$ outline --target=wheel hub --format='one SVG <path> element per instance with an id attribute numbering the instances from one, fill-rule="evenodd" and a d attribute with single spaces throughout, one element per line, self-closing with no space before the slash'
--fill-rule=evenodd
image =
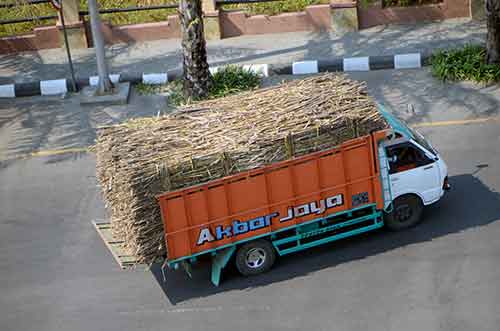
<path id="1" fill-rule="evenodd" d="M 396 211 L 396 217 L 398 221 L 403 223 L 404 222 L 408 221 L 412 216 L 413 213 L 411 208 L 409 205 L 405 204 L 397 207 L 395 213 Z"/>
<path id="2" fill-rule="evenodd" d="M 264 250 L 260 248 L 254 248 L 249 250 L 246 256 L 246 263 L 249 268 L 257 268 L 261 267 L 264 263 L 266 258 L 266 254 Z"/>

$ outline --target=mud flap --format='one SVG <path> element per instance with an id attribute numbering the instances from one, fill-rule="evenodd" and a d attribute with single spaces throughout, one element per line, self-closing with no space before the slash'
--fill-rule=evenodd
<path id="1" fill-rule="evenodd" d="M 192 273 L 192 268 L 191 264 L 185 261 L 181 261 L 181 266 L 182 266 L 184 270 L 191 279 L 193 278 Z"/>
<path id="2" fill-rule="evenodd" d="M 216 254 L 212 259 L 211 280 L 215 286 L 219 286 L 222 269 L 226 266 L 236 249 L 236 246 L 232 246 L 227 248 L 217 251 Z"/>

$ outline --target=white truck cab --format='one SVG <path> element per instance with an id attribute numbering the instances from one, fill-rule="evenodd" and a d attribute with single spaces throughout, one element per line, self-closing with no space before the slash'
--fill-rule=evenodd
<path id="1" fill-rule="evenodd" d="M 379 147 L 379 155 L 382 155 L 381 162 L 385 162 L 385 166 L 381 166 L 385 194 L 386 208 L 385 222 L 388 227 L 397 230 L 417 224 L 420 219 L 423 207 L 438 201 L 450 187 L 448 180 L 448 173 L 447 166 L 438 153 L 426 139 L 417 131 L 409 127 L 402 121 L 385 111 L 383 107 L 379 105 L 381 111 L 393 130 Z"/>

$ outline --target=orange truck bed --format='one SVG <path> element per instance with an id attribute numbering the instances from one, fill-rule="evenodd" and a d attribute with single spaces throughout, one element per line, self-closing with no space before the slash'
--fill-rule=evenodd
<path id="1" fill-rule="evenodd" d="M 198 255 L 254 238 L 269 235 L 276 232 L 302 223 L 362 206 L 372 204 L 378 209 L 382 209 L 384 204 L 379 172 L 377 149 L 377 142 L 385 137 L 385 130 L 370 135 L 350 140 L 335 148 L 280 162 L 199 185 L 158 195 L 163 220 L 168 253 L 167 260 L 172 261 Z"/>

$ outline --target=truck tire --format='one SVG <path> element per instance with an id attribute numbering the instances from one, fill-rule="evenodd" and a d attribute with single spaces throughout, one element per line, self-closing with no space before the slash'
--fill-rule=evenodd
<path id="1" fill-rule="evenodd" d="M 393 207 L 392 212 L 384 214 L 384 222 L 387 227 L 388 228 L 393 231 L 397 231 L 409 228 L 416 225 L 420 222 L 423 210 L 423 205 L 421 200 L 418 196 L 407 194 L 409 195 L 404 195 L 397 198 L 393 201 Z"/>
<path id="2" fill-rule="evenodd" d="M 257 240 L 242 245 L 239 248 L 236 255 L 236 266 L 239 272 L 244 276 L 251 276 L 266 272 L 273 266 L 276 258 L 276 253 L 274 248 L 270 242 L 266 240 Z"/>

